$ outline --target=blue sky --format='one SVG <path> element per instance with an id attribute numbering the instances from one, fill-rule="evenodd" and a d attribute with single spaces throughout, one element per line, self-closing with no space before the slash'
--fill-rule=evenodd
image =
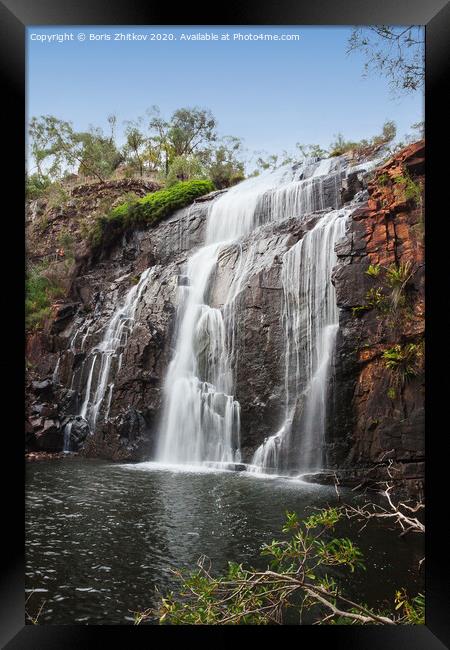
<path id="1" fill-rule="evenodd" d="M 29 27 L 27 31 L 27 116 L 50 114 L 73 123 L 75 129 L 84 130 L 91 124 L 107 128 L 107 115 L 116 112 L 120 126 L 124 120 L 136 118 L 152 105 L 159 105 L 163 115 L 168 116 L 177 108 L 191 106 L 210 108 L 218 121 L 220 135 L 240 136 L 249 151 L 279 152 L 293 149 L 296 142 L 319 144 L 326 147 L 338 132 L 353 140 L 369 137 L 379 132 L 385 119 L 396 121 L 400 137 L 410 131 L 410 125 L 423 119 L 423 96 L 421 92 L 395 98 L 390 93 L 386 79 L 373 75 L 365 80 L 362 76 L 363 58 L 358 54 L 346 55 L 347 40 L 352 27 L 240 27 L 132 27 L 66 26 L 58 27 Z M 172 41 L 90 41 L 89 34 L 113 34 L 118 32 L 139 34 L 172 33 L 177 39 Z M 234 41 L 233 34 L 300 34 L 299 41 Z M 230 41 L 180 41 L 180 35 L 201 33 L 230 34 Z M 31 39 L 31 35 L 51 36 L 72 33 L 74 40 L 45 42 Z M 76 40 L 79 32 L 87 38 L 83 41 Z"/>

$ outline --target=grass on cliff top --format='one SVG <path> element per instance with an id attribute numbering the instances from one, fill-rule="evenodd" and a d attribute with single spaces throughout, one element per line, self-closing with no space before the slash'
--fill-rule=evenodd
<path id="1" fill-rule="evenodd" d="M 169 188 L 151 193 L 138 200 L 124 203 L 111 210 L 109 213 L 98 218 L 90 234 L 90 241 L 93 248 L 97 249 L 110 245 L 122 234 L 127 230 L 140 226 L 154 224 L 181 208 L 188 206 L 197 198 L 214 190 L 214 184 L 208 180 L 192 180 L 177 183 Z"/>

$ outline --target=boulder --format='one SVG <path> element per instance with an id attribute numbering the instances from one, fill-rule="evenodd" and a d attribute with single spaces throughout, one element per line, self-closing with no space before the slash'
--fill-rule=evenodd
<path id="1" fill-rule="evenodd" d="M 35 433 L 35 445 L 38 450 L 53 452 L 61 451 L 63 447 L 63 432 L 61 428 L 59 420 L 55 419 L 45 419 L 42 424 L 42 425 Z"/>
<path id="2" fill-rule="evenodd" d="M 88 422 L 81 416 L 78 415 L 65 421 L 64 427 L 65 433 L 69 432 L 70 436 L 70 451 L 78 451 L 82 448 L 85 441 L 90 432 L 90 428 Z"/>
<path id="3" fill-rule="evenodd" d="M 54 394 L 54 387 L 52 379 L 46 379 L 42 381 L 32 381 L 32 387 L 34 394 L 40 398 L 44 401 L 49 401 L 53 398 Z"/>

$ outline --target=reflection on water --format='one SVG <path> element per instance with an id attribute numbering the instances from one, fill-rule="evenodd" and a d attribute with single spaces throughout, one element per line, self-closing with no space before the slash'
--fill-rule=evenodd
<path id="1" fill-rule="evenodd" d="M 335 487 L 323 487 L 286 479 L 249 476 L 239 472 L 191 471 L 164 468 L 148 463 L 137 465 L 121 465 L 77 459 L 68 461 L 42 461 L 27 464 L 26 543 L 26 567 L 27 611 L 35 615 L 43 603 L 39 624 L 124 624 L 133 622 L 133 612 L 153 606 L 158 600 L 157 589 L 163 592 L 177 587 L 171 568 L 192 568 L 203 553 L 211 558 L 214 567 L 220 572 L 230 560 L 265 566 L 265 561 L 258 558 L 259 546 L 280 535 L 285 510 L 295 510 L 300 516 L 310 514 L 310 508 L 336 504 Z M 414 593 L 422 588 L 422 576 L 415 570 L 423 554 L 422 539 L 416 538 L 400 539 L 397 533 L 373 525 L 358 536 L 358 527 L 343 521 L 338 533 L 356 538 L 368 560 L 368 571 L 353 577 L 349 589 L 367 601 L 392 599 L 396 587 L 406 586 Z M 353 493 L 342 494 L 348 502 Z"/>

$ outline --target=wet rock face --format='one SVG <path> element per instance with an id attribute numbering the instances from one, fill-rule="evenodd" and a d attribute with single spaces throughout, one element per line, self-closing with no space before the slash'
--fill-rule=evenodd
<path id="1" fill-rule="evenodd" d="M 147 460 L 153 449 L 162 405 L 162 385 L 172 352 L 171 346 L 177 306 L 177 290 L 180 271 L 189 251 L 202 243 L 209 202 L 204 200 L 174 214 L 156 228 L 127 234 L 120 244 L 93 264 L 85 263 L 74 280 L 68 304 L 58 308 L 50 330 L 29 338 L 28 357 L 32 362 L 33 372 L 39 377 L 47 377 L 42 381 L 35 381 L 29 392 L 31 400 L 41 403 L 56 402 L 55 414 L 60 418 L 50 427 L 39 413 L 31 415 L 40 422 L 27 422 L 28 450 L 62 451 L 65 425 L 72 420 L 71 441 L 73 450 L 79 450 L 89 456 L 98 456 L 119 460 Z M 104 400 L 95 434 L 86 431 L 86 422 L 77 423 L 76 415 L 81 411 L 92 362 L 92 350 L 101 342 L 110 318 L 141 274 L 150 266 L 154 267 L 152 281 L 148 283 L 137 307 L 135 322 L 122 349 L 121 367 L 112 369 L 110 382 L 114 384 L 107 425 L 102 422 L 108 399 Z M 98 361 L 92 376 L 92 387 L 98 382 L 100 366 Z"/>
<path id="2" fill-rule="evenodd" d="M 83 446 L 85 441 L 89 434 L 89 426 L 86 420 L 80 416 L 76 416 L 71 420 L 70 435 L 70 448 L 72 451 L 76 451 L 80 450 Z"/>
<path id="3" fill-rule="evenodd" d="M 25 441 L 26 451 L 34 450 L 55 452 L 62 451 L 63 447 L 63 440 L 60 413 L 56 399 L 55 388 L 52 379 L 37 380 L 35 379 L 28 382 L 26 389 L 27 400 L 26 405 L 25 432 Z"/>
<path id="4" fill-rule="evenodd" d="M 423 369 L 424 305 L 424 267 L 422 194 L 424 179 L 424 143 L 416 143 L 405 150 L 392 161 L 378 170 L 369 186 L 369 200 L 354 212 L 349 222 L 345 239 L 337 248 L 339 261 L 333 276 L 340 313 L 340 327 L 336 343 L 333 411 L 328 434 L 328 460 L 331 466 L 356 472 L 355 481 L 366 473 L 380 480 L 387 480 L 386 466 L 393 463 L 391 474 L 395 477 L 416 483 L 423 480 L 424 440 L 424 378 Z M 384 354 L 393 348 L 403 354 L 412 349 L 411 358 L 388 367 Z M 404 273 L 400 279 L 389 274 L 398 269 Z"/>
<path id="5" fill-rule="evenodd" d="M 37 418 L 30 421 L 35 431 L 35 446 L 38 450 L 49 451 L 60 451 L 62 448 L 61 431 L 60 422 L 58 419 L 48 418 Z"/>
<path id="6" fill-rule="evenodd" d="M 129 408 L 107 423 L 100 423 L 94 435 L 90 434 L 87 438 L 83 454 L 88 457 L 102 457 L 117 461 L 136 461 L 149 459 L 154 451 L 155 433 L 148 424 L 146 418 L 143 413 L 133 408 Z"/>
<path id="7" fill-rule="evenodd" d="M 248 273 L 244 273 L 239 284 L 239 293 L 233 311 L 235 341 L 235 397 L 241 405 L 241 426 L 240 441 L 243 460 L 250 461 L 256 448 L 269 436 L 278 430 L 283 420 L 284 406 L 284 331 L 281 317 L 283 294 L 281 276 L 282 256 L 302 235 L 304 231 L 299 229 L 296 219 L 277 227 L 273 225 L 265 227 L 242 242 L 242 254 L 251 260 Z M 211 307 L 222 307 L 233 288 L 232 284 L 240 261 L 238 247 L 230 247 L 221 253 L 211 292 Z"/>

